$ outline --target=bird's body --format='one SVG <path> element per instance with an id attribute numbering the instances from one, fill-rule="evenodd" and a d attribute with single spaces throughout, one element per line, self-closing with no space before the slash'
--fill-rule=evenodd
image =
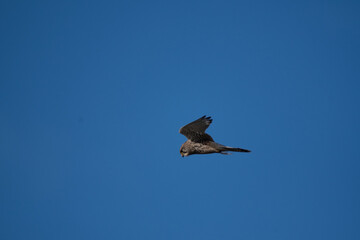
<path id="1" fill-rule="evenodd" d="M 180 129 L 180 133 L 186 136 L 189 139 L 181 146 L 180 151 L 181 156 L 188 156 L 194 154 L 208 154 L 213 153 L 230 154 L 226 151 L 241 152 L 251 152 L 245 149 L 228 147 L 215 142 L 211 136 L 205 133 L 205 131 L 211 123 L 212 121 L 211 117 L 204 116 L 188 124 Z"/>

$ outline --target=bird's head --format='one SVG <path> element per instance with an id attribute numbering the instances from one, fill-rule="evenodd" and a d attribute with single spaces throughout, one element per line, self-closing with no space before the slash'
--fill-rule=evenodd
<path id="1" fill-rule="evenodd" d="M 183 144 L 180 149 L 180 153 L 182 157 L 190 155 L 190 153 L 189 148 L 188 150 L 186 144 Z"/>

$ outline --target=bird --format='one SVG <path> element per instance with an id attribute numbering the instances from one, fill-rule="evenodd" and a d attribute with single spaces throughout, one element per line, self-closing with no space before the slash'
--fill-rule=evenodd
<path id="1" fill-rule="evenodd" d="M 235 148 L 223 145 L 215 142 L 211 136 L 205 132 L 212 122 L 213 121 L 211 117 L 205 115 L 200 118 L 180 128 L 179 132 L 185 136 L 186 136 L 187 140 L 185 143 L 183 143 L 180 149 L 180 153 L 182 157 L 191 155 L 196 154 L 205 154 L 218 153 L 222 154 L 229 155 L 228 151 L 237 152 L 251 152 L 250 150 L 239 148 Z"/>

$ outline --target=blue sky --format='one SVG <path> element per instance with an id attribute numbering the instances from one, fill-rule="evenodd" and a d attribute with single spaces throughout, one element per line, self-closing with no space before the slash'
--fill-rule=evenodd
<path id="1" fill-rule="evenodd" d="M 360 239 L 360 156 L 359 152 L 360 120 L 359 104 L 360 54 L 360 4 L 356 1 L 2 1 L 0 5 L 1 52 L 0 57 L 0 239 L 20 239 L 308 239 Z M 186 158 L 180 158 L 179 149 L 186 138 L 178 133 L 180 127 L 206 114 L 215 119 L 207 131 L 221 144 L 253 150 L 250 154 L 236 153 L 230 156 L 218 155 L 197 155 Z"/>

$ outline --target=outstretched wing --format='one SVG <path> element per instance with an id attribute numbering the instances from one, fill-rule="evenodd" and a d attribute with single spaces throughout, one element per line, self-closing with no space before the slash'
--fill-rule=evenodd
<path id="1" fill-rule="evenodd" d="M 205 131 L 209 126 L 212 122 L 212 121 L 211 117 L 206 117 L 206 115 L 204 115 L 204 116 L 188 124 L 181 128 L 179 132 L 185 136 L 190 140 L 194 142 L 199 142 L 214 141 L 211 136 L 205 133 Z"/>

